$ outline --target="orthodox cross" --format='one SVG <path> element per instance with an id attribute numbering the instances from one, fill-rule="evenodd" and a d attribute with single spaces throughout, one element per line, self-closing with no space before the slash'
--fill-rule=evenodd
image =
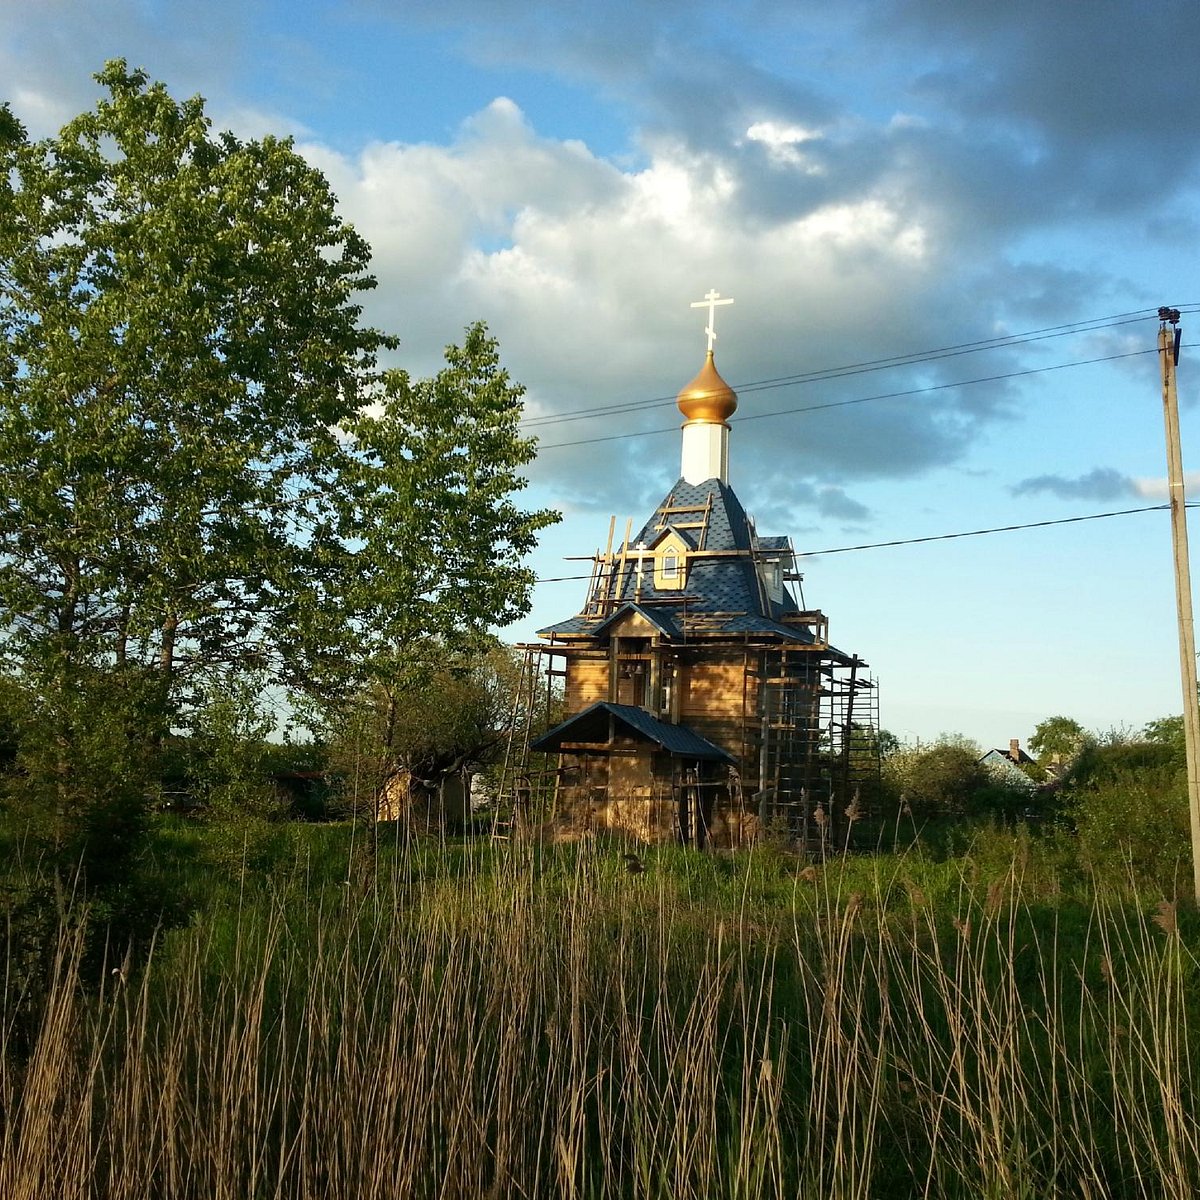
<path id="1" fill-rule="evenodd" d="M 735 303 L 732 298 L 720 298 L 720 293 L 711 289 L 702 301 L 690 303 L 692 308 L 708 308 L 709 312 L 708 323 L 705 331 L 708 338 L 708 349 L 711 353 L 716 338 L 715 327 L 715 307 Z"/>

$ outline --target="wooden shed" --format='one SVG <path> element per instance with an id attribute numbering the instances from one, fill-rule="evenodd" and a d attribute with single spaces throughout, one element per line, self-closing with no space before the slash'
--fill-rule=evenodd
<path id="1" fill-rule="evenodd" d="M 600 830 L 625 833 L 647 842 L 680 840 L 700 846 L 707 844 L 720 797 L 727 800 L 732 755 L 685 726 L 662 721 L 641 706 L 598 701 L 545 734 L 532 744 L 532 750 L 559 754 L 558 805 L 562 822 L 577 824 L 580 832 Z"/>

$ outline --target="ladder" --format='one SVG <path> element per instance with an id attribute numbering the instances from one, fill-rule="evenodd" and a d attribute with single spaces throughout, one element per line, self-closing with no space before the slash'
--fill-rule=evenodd
<path id="1" fill-rule="evenodd" d="M 493 824 L 493 837 L 503 839 L 511 834 L 514 822 L 518 822 L 530 803 L 529 764 L 530 746 L 539 689 L 541 649 L 535 646 L 525 646 L 516 684 L 512 693 L 507 725 L 507 733 L 496 797 L 496 815 Z M 512 815 L 506 820 L 505 813 Z"/>
<path id="2" fill-rule="evenodd" d="M 674 491 L 667 498 L 657 512 L 656 529 L 661 531 L 669 526 L 679 529 L 699 530 L 697 537 L 697 549 L 705 549 L 713 502 L 712 492 L 707 495 L 705 504 L 699 505 L 676 505 Z M 676 515 L 689 515 L 694 519 L 686 520 L 669 520 L 668 518 Z M 700 520 L 695 519 L 696 514 L 700 514 Z"/>

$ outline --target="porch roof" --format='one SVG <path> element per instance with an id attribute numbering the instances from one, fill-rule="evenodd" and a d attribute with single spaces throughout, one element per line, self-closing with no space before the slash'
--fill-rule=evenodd
<path id="1" fill-rule="evenodd" d="M 684 725 L 673 725 L 660 720 L 641 707 L 600 701 L 553 728 L 531 744 L 531 749 L 544 752 L 558 751 L 565 741 L 604 742 L 609 741 L 610 719 L 639 738 L 654 743 L 673 756 L 702 761 L 722 761 L 732 764 L 736 761 L 728 752 Z"/>

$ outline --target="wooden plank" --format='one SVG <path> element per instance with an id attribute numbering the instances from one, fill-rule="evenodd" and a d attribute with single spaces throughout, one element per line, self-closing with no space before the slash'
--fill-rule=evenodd
<path id="1" fill-rule="evenodd" d="M 623 585 L 621 581 L 626 563 L 632 526 L 632 518 L 628 518 L 624 538 L 622 543 L 619 566 L 610 571 L 610 585 L 608 591 L 608 598 L 610 602 L 615 596 L 619 597 Z"/>
<path id="2" fill-rule="evenodd" d="M 570 661 L 565 689 L 565 700 L 569 712 L 577 712 L 600 700 L 608 699 L 610 670 L 608 656 L 601 657 L 579 658 Z"/>
<path id="3" fill-rule="evenodd" d="M 602 752 L 611 756 L 632 757 L 645 754 L 645 750 L 639 747 L 615 745 L 607 742 L 568 742 L 564 741 L 560 745 L 561 752 L 566 753 L 584 752 L 593 753 Z"/>
<path id="4" fill-rule="evenodd" d="M 711 492 L 707 496 L 707 501 L 703 517 L 703 526 L 699 540 L 699 551 L 704 551 L 712 508 L 712 504 L 713 496 Z"/>
<path id="5" fill-rule="evenodd" d="M 603 614 L 608 607 L 613 589 L 614 567 L 612 556 L 612 542 L 616 521 L 616 516 L 614 513 L 610 518 L 610 522 L 603 562 L 607 569 L 607 575 L 605 581 L 605 593 L 602 599 L 598 597 L 598 607 Z"/>

